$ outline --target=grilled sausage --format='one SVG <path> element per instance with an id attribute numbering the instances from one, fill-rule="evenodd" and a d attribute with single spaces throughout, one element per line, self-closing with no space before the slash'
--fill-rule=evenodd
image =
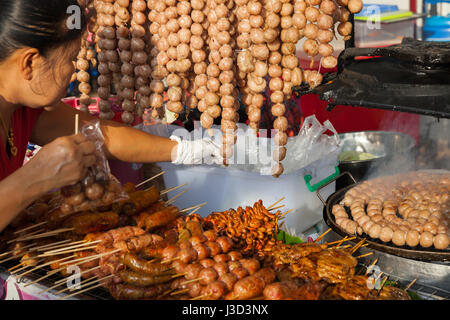
<path id="1" fill-rule="evenodd" d="M 145 219 L 145 230 L 147 231 L 151 231 L 164 226 L 168 224 L 177 219 L 179 215 L 179 211 L 177 207 L 173 206 L 171 206 L 163 210 L 159 211 L 158 211 L 152 214 Z"/>
<path id="2" fill-rule="evenodd" d="M 121 259 L 121 262 L 135 272 L 140 273 L 151 275 L 165 275 L 171 273 L 171 266 L 168 264 L 155 263 L 151 263 L 143 259 L 140 259 L 137 255 L 129 253 L 125 253 Z"/>
<path id="3" fill-rule="evenodd" d="M 109 230 L 117 226 L 119 221 L 119 217 L 117 213 L 113 212 L 104 212 L 100 213 L 96 212 L 85 212 L 72 216 L 63 223 L 63 226 L 67 228 L 74 228 L 73 233 L 79 235 L 85 235 L 89 233 L 100 232 Z"/>
<path id="4" fill-rule="evenodd" d="M 159 276 L 157 275 L 152 275 L 142 274 L 126 270 L 124 270 L 119 273 L 119 275 L 122 281 L 133 286 L 144 287 L 160 284 L 170 281 L 172 278 L 173 273 Z"/>
<path id="5" fill-rule="evenodd" d="M 114 284 L 110 286 L 110 294 L 117 300 L 131 300 L 148 299 L 155 298 L 167 291 L 170 287 L 170 283 L 163 283 L 161 284 L 155 285 L 147 287 L 140 287 L 127 284 Z"/>

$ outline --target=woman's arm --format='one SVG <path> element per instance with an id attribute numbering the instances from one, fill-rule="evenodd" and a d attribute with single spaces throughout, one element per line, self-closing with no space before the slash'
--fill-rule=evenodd
<path id="1" fill-rule="evenodd" d="M 162 162 L 169 162 L 176 158 L 177 143 L 169 139 L 148 134 L 144 132 L 125 126 L 113 121 L 109 121 L 101 120 L 101 127 L 105 140 L 105 153 L 109 159 L 115 159 L 126 162 L 137 162 L 141 163 Z M 80 127 L 89 122 L 97 119 L 88 114 L 79 111 L 61 102 L 49 111 L 44 111 L 37 122 L 32 135 L 32 142 L 41 145 L 45 145 L 58 137 L 72 135 L 75 129 L 75 116 L 78 112 L 80 121 Z"/>
<path id="2" fill-rule="evenodd" d="M 35 183 L 35 181 L 41 180 L 36 177 L 36 171 L 32 169 L 28 164 L 24 166 L 0 182 L 0 194 L 2 195 L 2 199 L 0 202 L 0 232 L 9 225 L 19 213 L 30 205 L 30 204 L 41 196 L 45 194 L 46 187 L 43 184 Z"/>

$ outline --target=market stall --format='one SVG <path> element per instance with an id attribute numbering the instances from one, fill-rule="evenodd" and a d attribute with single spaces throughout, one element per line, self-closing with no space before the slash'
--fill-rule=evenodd
<path id="1" fill-rule="evenodd" d="M 449 243 L 450 173 L 446 171 L 413 171 L 376 177 L 364 174 L 350 185 L 339 186 L 336 182 L 345 174 L 339 164 L 344 136 L 339 136 L 330 122 L 321 123 L 314 117 L 305 118 L 296 135 L 290 133 L 287 110 L 293 94 L 317 93 L 333 107 L 337 104 L 357 105 L 449 117 L 447 83 L 436 83 L 436 79 L 444 79 L 442 65 L 448 62 L 448 46 L 443 46 L 431 62 L 425 53 L 417 61 L 411 51 L 412 43 L 381 50 L 367 49 L 363 52 L 348 47 L 338 58 L 331 43 L 334 37 L 352 44 L 354 15 L 364 8 L 361 0 L 227 0 L 155 1 L 133 0 L 80 1 L 90 20 L 88 37 L 82 39 L 76 63 L 79 98 L 66 100 L 79 110 L 92 113 L 104 120 L 116 120 L 144 131 L 162 136 L 194 137 L 198 133 L 218 138 L 224 165 L 177 166 L 161 162 L 161 173 L 128 180 L 114 176 L 102 150 L 103 138 L 98 123 L 80 127 L 75 117 L 76 131 L 97 144 L 96 163 L 81 181 L 46 195 L 29 206 L 0 236 L 0 298 L 16 299 L 219 300 L 382 300 L 449 299 L 450 251 Z M 406 80 L 389 95 L 375 85 L 390 82 L 390 77 L 374 80 L 366 75 L 377 68 L 375 59 L 364 63 L 354 58 L 365 55 L 395 58 L 433 65 L 435 69 L 423 67 L 426 80 L 419 89 Z M 323 74 L 318 70 L 304 70 L 299 64 L 298 49 L 306 54 L 313 68 L 315 58 L 320 58 L 319 68 L 338 71 Z M 411 141 L 401 142 L 397 134 L 392 145 L 380 138 L 377 149 L 397 149 L 401 145 L 410 152 Z M 270 110 L 270 125 L 261 127 L 264 110 Z M 95 65 L 99 76 L 93 80 L 88 70 Z M 188 126 L 192 121 L 196 130 L 187 130 L 173 124 Z M 151 186 L 156 179 L 163 179 L 165 185 Z M 371 158 L 383 158 L 371 150 Z M 402 99 L 397 93 L 411 93 Z M 316 226 L 315 234 L 307 233 Z"/>

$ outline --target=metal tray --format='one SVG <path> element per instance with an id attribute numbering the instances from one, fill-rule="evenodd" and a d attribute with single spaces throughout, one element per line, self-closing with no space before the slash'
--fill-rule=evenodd
<path id="1" fill-rule="evenodd" d="M 446 262 L 450 262 L 450 249 L 443 250 L 439 250 L 432 248 L 428 248 L 426 249 L 421 247 L 411 248 L 406 246 L 400 247 L 387 244 L 378 239 L 373 239 L 364 233 L 362 236 L 356 235 L 355 242 L 365 239 L 369 248 L 401 257 L 422 261 Z M 351 185 L 332 194 L 326 201 L 323 211 L 323 218 L 326 224 L 336 233 L 343 237 L 348 236 L 355 236 L 349 234 L 339 226 L 336 223 L 334 217 L 331 212 L 332 207 L 340 202 L 344 197 L 346 192 L 350 189 L 358 185 L 360 183 Z M 319 199 L 321 198 L 318 190 Z"/>

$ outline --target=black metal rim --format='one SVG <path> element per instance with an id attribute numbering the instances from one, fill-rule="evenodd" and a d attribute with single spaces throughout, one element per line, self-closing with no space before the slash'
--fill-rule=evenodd
<path id="1" fill-rule="evenodd" d="M 450 252 L 448 249 L 444 251 L 435 249 L 426 249 L 422 248 L 416 249 L 411 249 L 406 246 L 402 247 L 398 247 L 386 244 L 380 240 L 371 238 L 364 233 L 363 236 L 356 235 L 357 238 L 351 242 L 356 243 L 364 239 L 368 245 L 367 247 L 376 250 L 405 258 L 423 261 L 430 261 L 443 262 L 450 261 Z M 339 226 L 336 223 L 334 217 L 331 212 L 333 205 L 337 204 L 344 198 L 345 192 L 359 184 L 355 184 L 344 188 L 332 194 L 327 200 L 323 210 L 323 218 L 325 222 L 334 232 L 343 237 L 347 236 L 351 237 L 355 236 L 349 234 Z"/>

